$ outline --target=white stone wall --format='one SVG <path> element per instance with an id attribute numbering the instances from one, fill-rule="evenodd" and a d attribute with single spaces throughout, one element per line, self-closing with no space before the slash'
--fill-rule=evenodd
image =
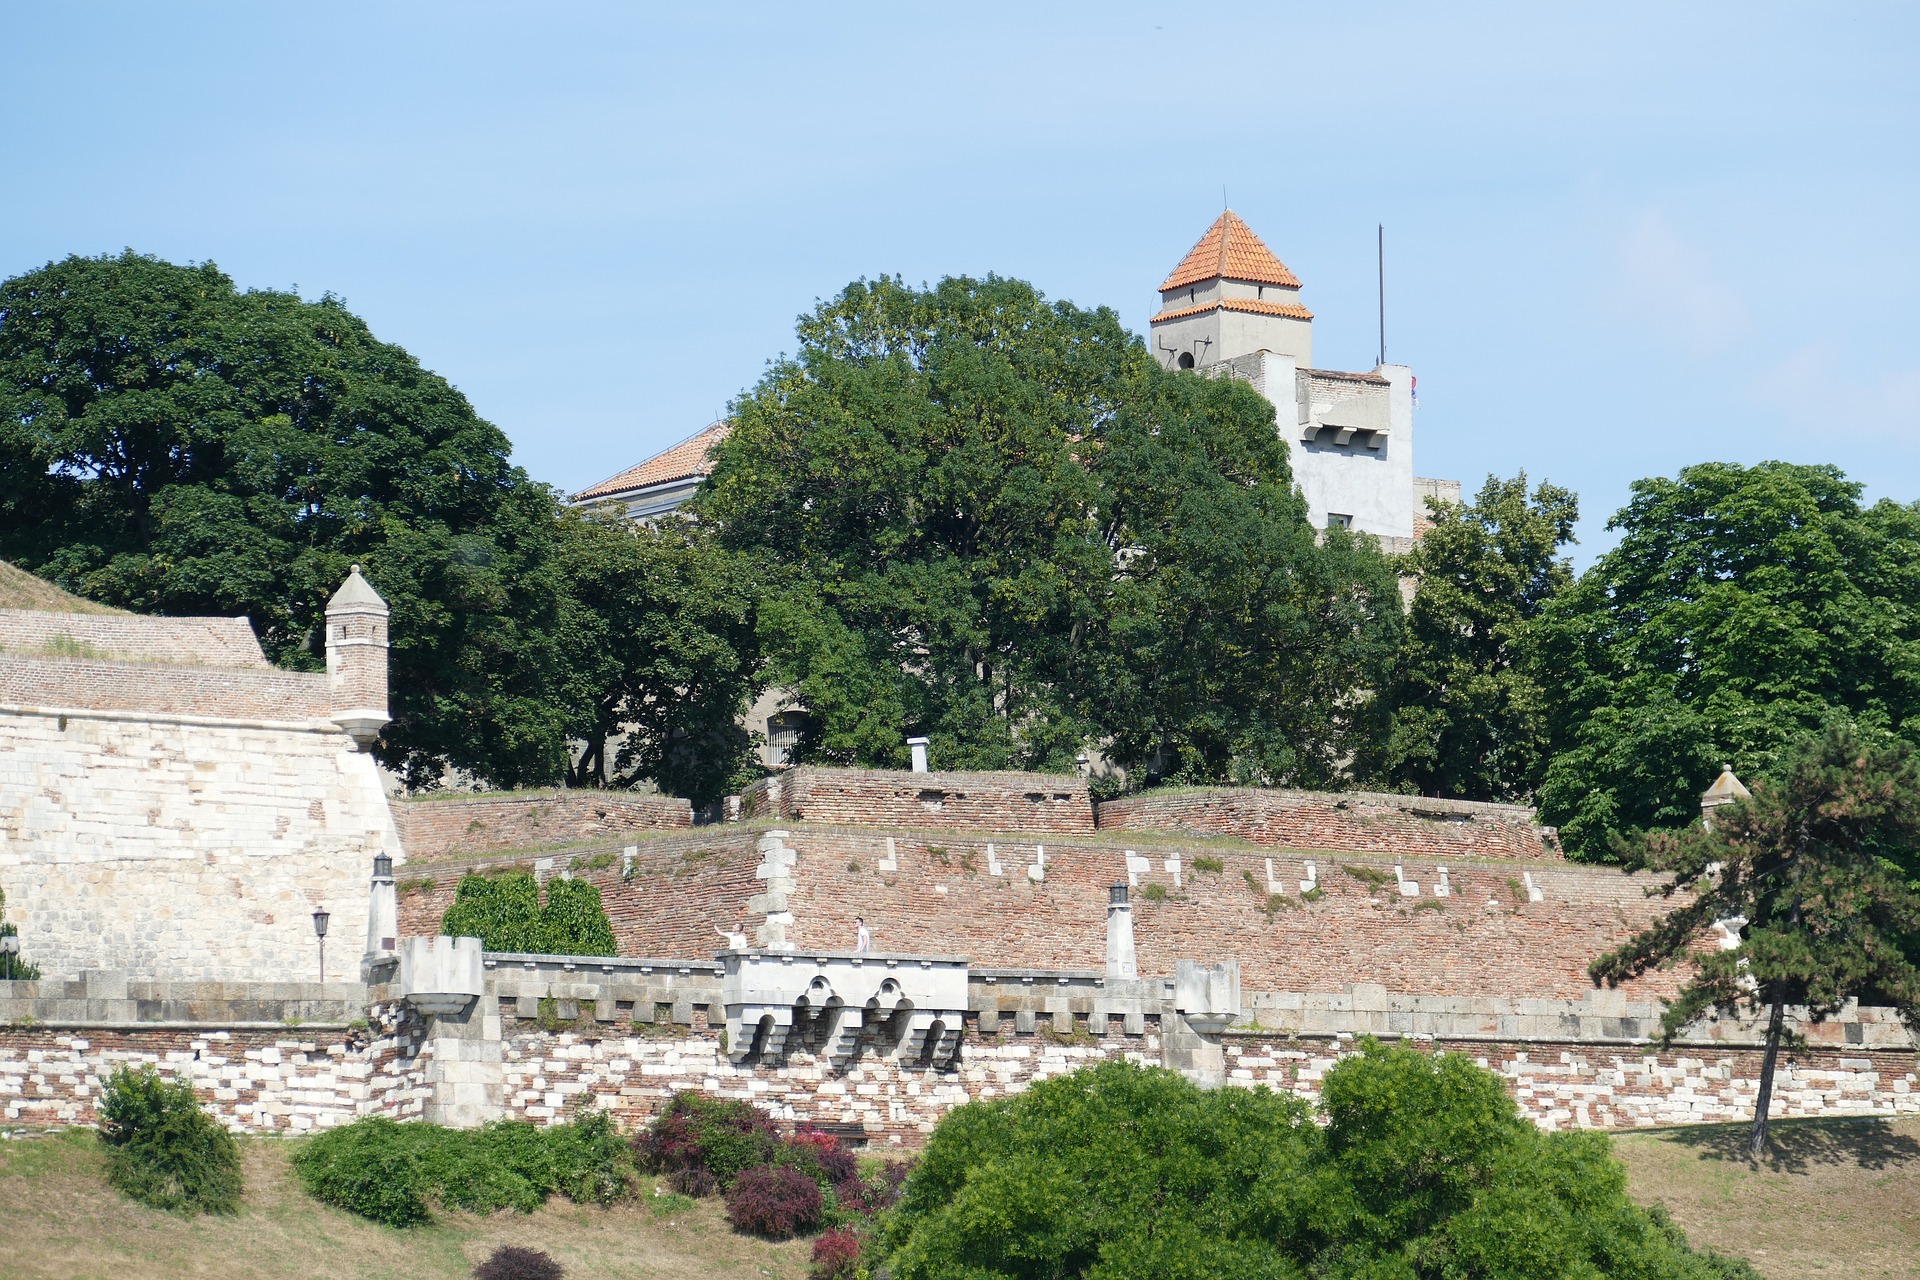
<path id="1" fill-rule="evenodd" d="M 318 951 L 311 914 L 320 905 L 332 913 L 326 957 L 331 978 L 356 974 L 363 949 L 372 857 L 380 851 L 404 860 L 375 763 L 335 727 L 0 707 L 0 885 L 7 893 L 7 919 L 20 928 L 24 954 L 52 979 L 93 968 L 125 969 L 133 975 L 184 979 L 281 981 L 318 979 Z"/>

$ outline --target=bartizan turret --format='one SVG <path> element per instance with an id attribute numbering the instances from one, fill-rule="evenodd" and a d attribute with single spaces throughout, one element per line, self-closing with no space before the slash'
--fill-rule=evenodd
<path id="1" fill-rule="evenodd" d="M 357 563 L 327 606 L 326 652 L 331 702 L 331 719 L 350 735 L 360 750 L 370 750 L 390 716 L 388 712 L 388 607 L 362 575 Z"/>

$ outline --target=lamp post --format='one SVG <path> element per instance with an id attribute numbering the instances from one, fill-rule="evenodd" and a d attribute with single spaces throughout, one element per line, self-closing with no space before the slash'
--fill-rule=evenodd
<path id="1" fill-rule="evenodd" d="M 330 913 L 323 907 L 316 909 L 312 914 L 313 924 L 319 947 L 320 980 L 323 985 L 325 981 L 325 940 L 327 935 Z"/>

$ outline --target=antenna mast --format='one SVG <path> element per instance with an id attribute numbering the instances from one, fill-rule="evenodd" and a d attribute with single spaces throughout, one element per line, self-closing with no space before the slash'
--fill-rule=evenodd
<path id="1" fill-rule="evenodd" d="M 1379 291 L 1379 320 L 1380 332 L 1379 365 L 1384 366 L 1386 361 L 1384 302 L 1384 224 L 1377 224 L 1377 260 Z"/>

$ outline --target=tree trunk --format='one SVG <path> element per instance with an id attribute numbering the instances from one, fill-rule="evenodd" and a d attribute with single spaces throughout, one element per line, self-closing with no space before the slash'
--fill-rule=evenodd
<path id="1" fill-rule="evenodd" d="M 1766 1034 L 1755 1115 L 1750 1138 L 1750 1154 L 1756 1161 L 1765 1153 L 1768 1143 L 1768 1117 L 1779 1046 L 1783 1029 L 1785 990 L 1783 984 L 1775 984 Z"/>

